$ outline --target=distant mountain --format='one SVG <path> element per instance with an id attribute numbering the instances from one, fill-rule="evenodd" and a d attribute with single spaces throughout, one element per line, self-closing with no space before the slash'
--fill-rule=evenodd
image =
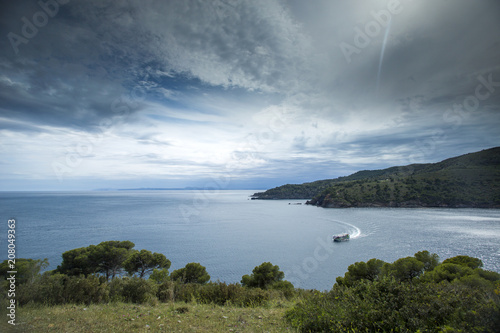
<path id="1" fill-rule="evenodd" d="M 327 180 L 323 180 L 297 185 L 285 185 L 252 195 L 252 199 L 311 199 L 306 203 L 317 206 L 338 208 L 345 207 L 471 207 L 500 208 L 500 147 L 497 147 L 448 159 L 438 163 L 418 164 L 393 167 L 380 170 L 366 170 L 357 172 L 349 176 Z"/>

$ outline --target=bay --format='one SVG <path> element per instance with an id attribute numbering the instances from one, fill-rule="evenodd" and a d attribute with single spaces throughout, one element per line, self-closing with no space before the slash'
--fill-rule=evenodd
<path id="1" fill-rule="evenodd" d="M 423 250 L 438 254 L 442 260 L 457 255 L 467 255 L 481 258 L 485 269 L 500 272 L 500 210 L 489 209 L 393 208 L 370 208 L 326 209 L 301 204 L 306 200 L 250 200 L 249 196 L 256 191 L 98 191 L 92 192 L 0 192 L 1 241 L 0 256 L 7 259 L 7 219 L 16 219 L 16 258 L 50 259 L 49 269 L 55 269 L 61 262 L 61 255 L 64 251 L 110 240 L 129 240 L 135 243 L 135 247 L 165 254 L 172 262 L 171 271 L 191 262 L 198 262 L 205 266 L 213 281 L 239 282 L 243 274 L 250 274 L 254 267 L 267 261 L 279 266 L 285 273 L 285 278 L 297 287 L 330 290 L 337 276 L 343 276 L 350 264 L 375 258 L 390 262 Z M 351 233 L 351 241 L 342 243 L 332 243 L 332 235 L 345 232 Z"/>

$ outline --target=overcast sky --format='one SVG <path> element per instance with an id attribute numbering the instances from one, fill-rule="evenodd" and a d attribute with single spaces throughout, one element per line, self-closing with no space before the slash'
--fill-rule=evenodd
<path id="1" fill-rule="evenodd" d="M 0 9 L 0 190 L 70 190 L 108 188 L 206 186 L 213 183 L 222 188 L 268 188 L 287 183 L 298 183 L 348 175 L 359 170 L 438 161 L 454 156 L 500 145 L 500 1 L 393 1 L 322 1 L 232 0 L 190 1 L 26 0 L 1 2 Z"/>

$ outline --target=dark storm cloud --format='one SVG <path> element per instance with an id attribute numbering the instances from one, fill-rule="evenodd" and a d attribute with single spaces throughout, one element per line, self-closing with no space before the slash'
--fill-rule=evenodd
<path id="1" fill-rule="evenodd" d="M 110 1 L 72 1 L 59 7 L 56 15 L 39 28 L 37 33 L 25 43 L 2 38 L 0 45 L 3 49 L 0 60 L 4 80 L 15 81 L 14 85 L 7 86 L 2 80 L 2 103 L 11 111 L 3 115 L 10 117 L 17 116 L 60 125 L 90 127 L 100 117 L 111 117 L 115 111 L 113 105 L 122 95 L 129 96 L 140 89 L 142 96 L 159 88 L 159 80 L 181 73 L 213 85 L 238 86 L 252 90 L 278 91 L 298 85 L 296 69 L 307 63 L 302 37 L 297 27 L 284 25 L 290 20 L 277 4 L 262 2 L 257 7 L 254 3 L 242 2 L 227 3 L 223 2 L 202 3 L 194 1 L 163 2 L 159 1 L 121 3 Z M 13 32 L 22 39 L 38 12 L 43 13 L 41 6 L 17 4 L 9 4 L 2 13 L 2 36 Z M 141 107 L 134 109 L 127 105 L 128 112 L 138 111 Z M 290 27 L 296 31 L 287 31 Z"/>

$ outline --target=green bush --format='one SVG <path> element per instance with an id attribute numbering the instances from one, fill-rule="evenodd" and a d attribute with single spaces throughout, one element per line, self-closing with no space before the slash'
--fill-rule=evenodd
<path id="1" fill-rule="evenodd" d="M 71 303 L 78 304 L 104 303 L 109 301 L 109 288 L 107 283 L 103 282 L 96 276 L 91 275 L 87 277 L 82 276 L 69 276 L 58 273 L 53 274 L 49 272 L 41 276 L 33 282 L 20 285 L 17 296 L 20 306 L 29 303 L 34 303 L 48 305 L 54 305 Z"/>
<path id="2" fill-rule="evenodd" d="M 101 283 L 100 278 L 94 275 L 87 276 L 89 277 L 79 276 L 72 276 L 65 280 L 64 289 L 64 297 L 65 303 L 85 304 L 89 305 L 93 303 L 106 303 L 109 299 L 109 288 L 107 283 Z"/>
<path id="3" fill-rule="evenodd" d="M 266 304 L 270 299 L 270 293 L 267 291 L 260 288 L 242 288 L 241 292 L 236 295 L 234 302 L 235 305 L 246 307 L 253 307 L 262 306 Z"/>
<path id="4" fill-rule="evenodd" d="M 393 264 L 386 264 L 383 269 L 384 273 L 374 280 L 364 279 L 351 279 L 349 284 L 344 283 L 345 278 L 335 285 L 330 292 L 301 293 L 301 301 L 286 313 L 285 319 L 302 332 L 388 332 L 392 331 L 411 332 L 496 332 L 500 324 L 500 274 L 483 270 L 479 268 L 473 269 L 469 266 L 450 263 L 435 264 L 433 257 L 421 253 L 420 260 L 411 257 L 399 259 Z M 367 267 L 357 263 L 356 268 Z M 425 268 L 429 269 L 422 275 Z"/>
<path id="5" fill-rule="evenodd" d="M 227 284 L 223 282 L 212 282 L 203 285 L 195 283 L 186 284 L 178 282 L 172 282 L 159 285 L 159 300 L 164 302 L 171 300 L 187 302 L 194 302 L 206 304 L 215 304 L 223 306 L 229 304 L 245 307 L 263 306 L 270 300 L 272 291 L 268 290 L 263 290 L 259 288 L 247 288 L 237 284 Z"/>
<path id="6" fill-rule="evenodd" d="M 280 292 L 286 299 L 291 299 L 295 294 L 295 289 L 292 283 L 288 281 L 284 280 L 285 281 L 280 281 L 273 283 L 270 287 L 271 290 L 276 290 Z"/>
<path id="7" fill-rule="evenodd" d="M 382 271 L 384 275 L 388 275 L 393 277 L 397 280 L 401 282 L 409 282 L 413 279 L 421 275 L 424 271 L 424 263 L 420 261 L 414 257 L 407 257 L 405 258 L 401 258 L 397 260 L 391 264 L 387 263 L 382 267 Z"/>
<path id="8" fill-rule="evenodd" d="M 474 269 L 483 267 L 483 264 L 481 260 L 477 258 L 475 258 L 468 256 L 463 255 L 459 255 L 451 258 L 449 258 L 443 261 L 443 264 L 449 264 L 447 263 L 460 265 Z"/>
<path id="9" fill-rule="evenodd" d="M 473 275 L 474 273 L 473 269 L 472 269 L 467 266 L 460 265 L 451 263 L 442 263 L 433 270 L 424 275 L 424 279 L 430 281 L 437 283 L 444 281 L 451 282 L 456 279 L 459 279 L 466 276 Z"/>
<path id="10" fill-rule="evenodd" d="M 184 268 L 178 269 L 173 271 L 171 275 L 171 279 L 177 281 L 188 284 L 191 283 L 197 283 L 202 284 L 206 283 L 210 280 L 210 276 L 207 272 L 205 267 L 198 263 L 188 263 Z"/>
<path id="11" fill-rule="evenodd" d="M 34 303 L 46 305 L 52 305 L 63 304 L 67 302 L 65 297 L 64 286 L 65 282 L 70 278 L 63 274 L 47 272 L 37 278 L 36 280 L 31 283 L 26 283 L 19 286 L 16 293 L 17 299 L 20 305 L 31 303 Z"/>
<path id="12" fill-rule="evenodd" d="M 187 303 L 190 302 L 196 302 L 199 298 L 199 293 L 200 285 L 195 283 L 183 283 L 179 281 L 175 281 L 177 282 L 174 285 L 174 301 L 182 301 Z"/>
<path id="13" fill-rule="evenodd" d="M 241 293 L 243 288 L 239 285 L 235 284 L 227 284 L 223 282 L 212 282 L 205 285 L 201 288 L 199 288 L 198 292 L 197 301 L 200 303 L 204 303 L 206 304 L 211 303 L 219 305 L 224 305 L 229 302 L 234 303 L 236 298 L 239 293 Z"/>
<path id="14" fill-rule="evenodd" d="M 279 270 L 279 265 L 273 265 L 269 262 L 265 262 L 260 265 L 254 268 L 251 275 L 246 275 L 242 276 L 241 282 L 243 286 L 248 287 L 253 287 L 266 288 L 272 284 L 279 281 L 283 280 L 284 276 L 283 272 Z"/>
<path id="15" fill-rule="evenodd" d="M 47 267 L 49 264 L 48 259 L 38 259 L 36 260 L 32 259 L 28 259 L 18 258 L 15 260 L 16 280 L 16 284 L 21 285 L 21 284 L 34 282 L 40 275 L 40 271 Z M 7 278 L 11 275 L 7 272 L 12 270 L 9 265 L 9 260 L 4 260 L 0 265 L 0 287 L 5 287 L 8 283 Z"/>
<path id="16" fill-rule="evenodd" d="M 156 300 L 157 285 L 154 282 L 142 279 L 143 278 L 134 277 L 132 278 L 123 278 L 122 280 L 123 286 L 121 291 L 124 302 L 140 303 L 144 303 Z"/>
<path id="17" fill-rule="evenodd" d="M 478 268 L 477 267 L 474 271 L 474 273 L 483 278 L 491 282 L 500 281 L 500 273 L 495 272 L 482 269 Z"/>
<path id="18" fill-rule="evenodd" d="M 174 287 L 175 283 L 171 281 L 166 281 L 158 285 L 157 290 L 157 297 L 160 302 L 163 302 L 174 301 L 175 297 L 174 291 Z"/>
<path id="19" fill-rule="evenodd" d="M 154 269 L 152 273 L 150 274 L 149 279 L 159 284 L 162 284 L 170 280 L 168 269 L 164 268 L 162 269 Z"/>
<path id="20" fill-rule="evenodd" d="M 120 278 L 114 278 L 116 279 L 112 279 L 112 281 L 108 283 L 109 295 L 109 300 L 113 302 L 121 302 L 125 301 L 123 294 L 123 291 L 125 283 L 124 279 Z"/>
<path id="21" fill-rule="evenodd" d="M 348 268 L 348 272 L 345 273 L 344 277 L 337 277 L 336 281 L 338 285 L 352 286 L 356 282 L 364 279 L 368 280 L 373 281 L 378 278 L 381 273 L 383 267 L 385 263 L 384 261 L 376 259 L 371 259 L 366 262 L 358 262 L 351 264 Z"/>

